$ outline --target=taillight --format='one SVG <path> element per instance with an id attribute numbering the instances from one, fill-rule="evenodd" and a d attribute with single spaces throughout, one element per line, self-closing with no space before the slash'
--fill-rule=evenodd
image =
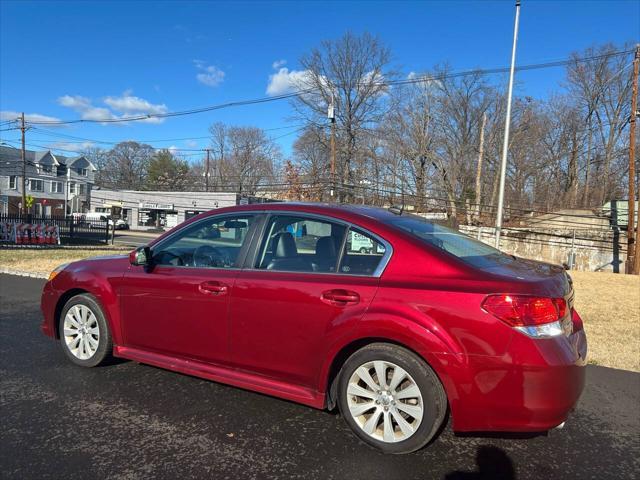
<path id="1" fill-rule="evenodd" d="M 567 313 L 567 302 L 562 298 L 539 297 L 522 295 L 499 294 L 486 297 L 482 304 L 483 309 L 497 318 L 509 325 L 532 337 L 548 337 L 562 335 L 563 331 L 560 321 Z"/>
<path id="2" fill-rule="evenodd" d="M 573 331 L 576 332 L 583 330 L 584 326 L 583 327 L 583 322 L 580 316 L 576 310 L 572 308 L 572 315 Z"/>
<path id="3" fill-rule="evenodd" d="M 567 303 L 565 299 L 563 298 L 554 298 L 553 301 L 556 306 L 558 310 L 558 315 L 559 319 L 561 319 L 565 317 L 567 312 Z"/>

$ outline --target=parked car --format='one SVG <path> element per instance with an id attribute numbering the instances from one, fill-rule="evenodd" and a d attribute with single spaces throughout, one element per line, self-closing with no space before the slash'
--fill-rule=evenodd
<path id="1" fill-rule="evenodd" d="M 109 219 L 109 224 L 111 229 L 115 223 L 115 229 L 118 230 L 127 230 L 130 228 L 128 222 L 127 224 L 126 220 L 120 219 L 115 220 Z"/>
<path id="2" fill-rule="evenodd" d="M 425 446 L 439 431 L 450 414 L 454 431 L 545 431 L 563 425 L 583 390 L 587 345 L 582 323 L 573 305 L 574 293 L 570 277 L 562 267 L 513 257 L 461 234 L 415 216 L 366 207 L 282 203 L 224 208 L 198 215 L 126 256 L 83 260 L 58 267 L 51 274 L 42 294 L 43 333 L 60 340 L 64 354 L 76 365 L 93 368 L 112 355 L 280 397 L 317 408 L 338 409 L 360 440 L 387 453 L 407 453 Z M 354 232 L 372 244 L 365 254 L 346 246 Z"/>
<path id="3" fill-rule="evenodd" d="M 100 212 L 88 212 L 86 213 L 75 213 L 71 215 L 77 223 L 84 226 L 88 226 L 90 228 L 105 228 L 108 222 L 109 228 L 113 228 L 115 223 L 115 229 L 130 229 L 128 224 L 124 219 L 113 220 L 108 214 Z"/>

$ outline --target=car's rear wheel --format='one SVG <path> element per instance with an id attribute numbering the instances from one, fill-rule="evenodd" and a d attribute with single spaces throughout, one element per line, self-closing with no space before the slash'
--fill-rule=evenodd
<path id="1" fill-rule="evenodd" d="M 112 340 L 105 316 L 98 302 L 92 295 L 82 294 L 73 297 L 66 303 L 62 311 L 59 324 L 59 334 L 62 348 L 67 357 L 75 364 L 86 367 L 94 367 L 104 362 L 110 358 L 112 353 Z"/>
<path id="2" fill-rule="evenodd" d="M 381 343 L 375 343 L 367 346 L 353 354 L 345 363 L 340 373 L 338 389 L 339 393 L 338 402 L 341 413 L 356 435 L 366 443 L 386 453 L 408 453 L 419 449 L 428 443 L 435 435 L 446 417 L 447 405 L 445 392 L 437 376 L 424 360 L 413 353 L 399 346 Z"/>

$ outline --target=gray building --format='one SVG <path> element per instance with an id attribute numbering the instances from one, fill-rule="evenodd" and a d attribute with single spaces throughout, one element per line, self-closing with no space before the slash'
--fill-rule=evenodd
<path id="1" fill-rule="evenodd" d="M 66 207 L 66 214 L 89 211 L 91 194 L 96 169 L 92 163 L 83 156 L 67 157 L 55 154 L 50 151 L 35 151 L 27 150 L 25 155 L 26 165 L 26 194 L 34 199 L 31 211 L 34 215 L 64 216 Z M 23 212 L 22 197 L 22 183 L 23 167 L 20 149 L 0 146 L 0 213 L 17 214 Z"/>
<path id="2" fill-rule="evenodd" d="M 127 221 L 131 229 L 143 230 L 159 228 L 171 228 L 197 214 L 214 209 L 249 203 L 263 203 L 264 199 L 253 197 L 241 197 L 238 193 L 222 192 L 181 192 L 159 191 L 108 190 L 95 188 L 92 192 L 91 206 L 93 211 L 108 213 L 115 218 L 121 218 Z"/>

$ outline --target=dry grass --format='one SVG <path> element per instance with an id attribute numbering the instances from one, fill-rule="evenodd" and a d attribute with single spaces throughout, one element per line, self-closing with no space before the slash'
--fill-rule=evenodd
<path id="1" fill-rule="evenodd" d="M 56 267 L 61 264 L 70 262 L 94 256 L 99 256 L 115 254 L 126 254 L 129 250 L 125 250 L 120 247 L 106 247 L 98 249 L 48 249 L 44 250 L 18 249 L 4 249 L 0 250 L 0 267 L 15 270 L 26 271 L 34 273 L 43 273 L 47 274 Z"/>
<path id="2" fill-rule="evenodd" d="M 589 361 L 595 364 L 627 370 L 640 371 L 640 277 L 609 273 L 583 272 L 571 272 L 576 292 L 576 308 L 583 318 L 589 344 Z M 0 267 L 31 272 L 47 273 L 60 264 L 98 255 L 126 253 L 122 248 L 112 248 L 106 247 L 102 249 L 34 250 L 9 249 L 0 251 Z"/>
<path id="3" fill-rule="evenodd" d="M 576 293 L 576 309 L 583 319 L 588 340 L 589 349 L 588 358 L 590 363 L 626 370 L 640 371 L 640 276 L 595 272 L 571 272 Z"/>

